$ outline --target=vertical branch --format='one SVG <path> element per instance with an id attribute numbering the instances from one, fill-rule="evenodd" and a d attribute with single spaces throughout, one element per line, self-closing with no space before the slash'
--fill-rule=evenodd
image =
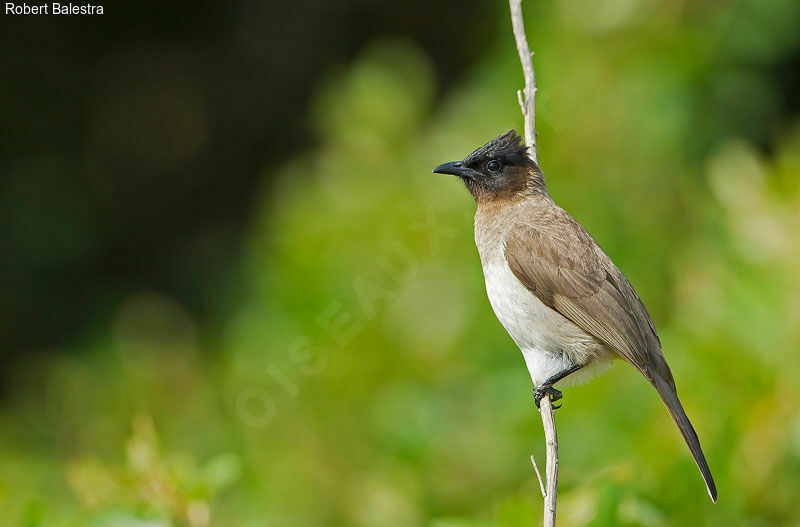
<path id="1" fill-rule="evenodd" d="M 534 161 L 538 164 L 535 124 L 535 97 L 537 90 L 532 59 L 533 54 L 529 48 L 525 32 L 520 0 L 509 0 L 513 32 L 524 75 L 524 90 L 518 92 L 518 97 L 524 120 L 524 137 Z"/>
<path id="2" fill-rule="evenodd" d="M 530 51 L 525 33 L 521 7 L 521 0 L 509 0 L 513 32 L 524 75 L 524 89 L 517 93 L 520 106 L 524 119 L 524 134 L 526 143 L 534 160 L 538 165 L 535 124 L 535 96 L 537 91 L 532 59 L 533 53 Z M 537 474 L 544 499 L 543 527 L 555 527 L 558 474 L 558 445 L 554 414 L 554 409 L 548 395 L 541 399 L 539 410 L 542 420 L 546 443 L 546 477 L 544 486 L 542 486 L 542 479 L 533 457 L 531 459 Z"/>
<path id="3" fill-rule="evenodd" d="M 539 410 L 541 415 L 545 435 L 546 445 L 546 473 L 544 503 L 543 522 L 543 527 L 555 527 L 557 495 L 558 479 L 558 443 L 554 415 L 554 410 L 549 396 L 544 396 L 541 401 Z"/>

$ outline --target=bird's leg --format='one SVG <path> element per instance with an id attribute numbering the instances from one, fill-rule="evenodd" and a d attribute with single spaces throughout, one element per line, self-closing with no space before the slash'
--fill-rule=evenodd
<path id="1" fill-rule="evenodd" d="M 537 408 L 539 408 L 541 399 L 546 395 L 550 397 L 551 403 L 562 398 L 562 392 L 554 388 L 553 385 L 567 376 L 577 371 L 583 367 L 584 365 L 576 364 L 568 368 L 551 376 L 539 385 L 534 388 L 533 393 Z M 561 407 L 561 405 L 553 406 L 553 408 L 556 409 Z"/>
<path id="2" fill-rule="evenodd" d="M 562 392 L 556 389 L 551 385 L 542 384 L 535 387 L 533 391 L 534 398 L 537 408 L 541 407 L 540 406 L 541 399 L 546 396 L 546 395 L 550 397 L 551 402 L 556 401 L 562 398 Z M 553 408 L 555 409 L 560 408 L 561 405 L 554 405 Z"/>

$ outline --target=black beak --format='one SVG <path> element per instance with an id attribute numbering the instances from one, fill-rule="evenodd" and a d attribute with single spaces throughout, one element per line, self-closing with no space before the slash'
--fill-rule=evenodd
<path id="1" fill-rule="evenodd" d="M 433 169 L 432 173 L 453 175 L 461 177 L 469 177 L 472 171 L 468 168 L 464 167 L 461 161 L 455 162 L 450 162 L 442 164 Z"/>

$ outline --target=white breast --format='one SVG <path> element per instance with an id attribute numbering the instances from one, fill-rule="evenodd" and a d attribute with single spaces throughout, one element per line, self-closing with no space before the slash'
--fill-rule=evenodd
<path id="1" fill-rule="evenodd" d="M 553 319 L 556 314 L 546 306 L 516 278 L 504 258 L 495 260 L 484 267 L 487 294 L 492 307 L 498 319 L 521 350 L 533 382 L 537 385 L 558 372 L 568 368 L 573 365 L 562 351 L 557 341 L 557 324 Z"/>
<path id="2" fill-rule="evenodd" d="M 504 255 L 498 250 L 492 254 L 486 254 L 487 258 L 482 258 L 488 298 L 496 316 L 522 352 L 533 383 L 537 385 L 554 375 L 578 363 L 586 367 L 566 378 L 562 384 L 573 384 L 587 379 L 607 369 L 613 356 L 592 337 L 576 325 L 541 302 L 538 297 L 525 287 L 511 271 Z"/>

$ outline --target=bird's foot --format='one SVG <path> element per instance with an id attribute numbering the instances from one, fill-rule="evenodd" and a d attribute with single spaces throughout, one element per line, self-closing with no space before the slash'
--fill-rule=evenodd
<path id="1" fill-rule="evenodd" d="M 540 406 L 541 399 L 546 396 L 549 396 L 552 403 L 562 398 L 562 392 L 556 389 L 551 385 L 543 384 L 545 385 L 536 386 L 533 391 L 533 394 L 536 405 L 538 409 Z M 557 409 L 561 407 L 561 405 L 553 405 L 553 409 Z"/>

